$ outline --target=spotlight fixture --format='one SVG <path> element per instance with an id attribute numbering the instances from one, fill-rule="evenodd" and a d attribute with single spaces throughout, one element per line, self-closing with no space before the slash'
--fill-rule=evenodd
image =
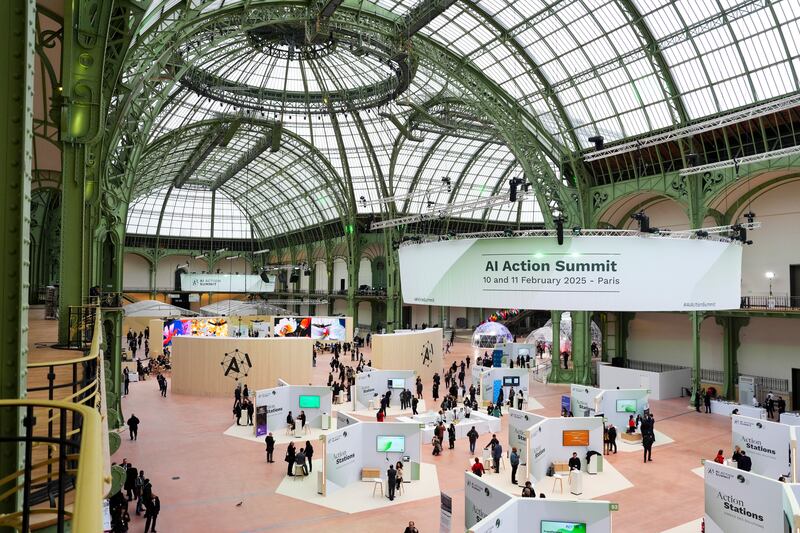
<path id="1" fill-rule="evenodd" d="M 518 177 L 514 177 L 509 181 L 510 187 L 510 202 L 517 202 L 517 190 L 519 186 L 523 184 L 523 180 Z"/>
<path id="2" fill-rule="evenodd" d="M 699 239 L 704 239 L 709 237 L 709 233 L 707 231 L 703 230 L 699 230 L 695 232 L 695 236 Z"/>
<path id="3" fill-rule="evenodd" d="M 754 223 L 754 220 L 756 216 L 755 212 L 749 211 L 743 214 L 743 215 L 747 221 L 747 222 L 751 224 Z"/>
<path id="4" fill-rule="evenodd" d="M 649 216 L 644 213 L 644 211 L 640 211 L 631 215 L 631 219 L 638 221 L 639 225 L 639 231 L 643 233 L 652 233 Z"/>
<path id="5" fill-rule="evenodd" d="M 366 207 L 367 205 L 367 201 L 364 195 L 360 196 L 359 199 L 360 203 L 361 201 L 362 207 Z"/>
<path id="6" fill-rule="evenodd" d="M 581 232 L 582 230 L 580 226 L 576 226 L 572 228 L 572 234 L 576 236 L 582 235 L 581 234 Z"/>
<path id="7" fill-rule="evenodd" d="M 503 231 L 503 235 L 506 237 L 513 237 L 514 235 L 514 231 L 510 229 L 506 229 Z"/>
<path id="8" fill-rule="evenodd" d="M 564 239 L 564 221 L 563 217 L 559 216 L 553 220 L 556 227 L 556 231 L 557 241 L 558 245 L 563 245 Z"/>
<path id="9" fill-rule="evenodd" d="M 750 245 L 754 242 L 747 239 L 747 229 L 740 224 L 731 225 L 731 229 L 733 230 L 733 239 L 738 240 L 743 244 Z"/>
<path id="10" fill-rule="evenodd" d="M 688 167 L 692 167 L 697 166 L 699 159 L 699 158 L 698 154 L 694 153 L 689 153 L 686 157 L 686 162 Z"/>
<path id="11" fill-rule="evenodd" d="M 588 141 L 594 144 L 596 150 L 602 150 L 604 147 L 604 137 L 599 135 L 588 137 Z"/>
<path id="12" fill-rule="evenodd" d="M 450 191 L 451 193 L 451 180 L 449 177 L 445 177 L 441 180 L 446 186 L 448 194 Z"/>

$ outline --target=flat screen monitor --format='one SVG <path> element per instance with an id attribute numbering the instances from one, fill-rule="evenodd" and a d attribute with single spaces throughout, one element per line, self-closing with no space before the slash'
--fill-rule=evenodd
<path id="1" fill-rule="evenodd" d="M 405 436 L 377 436 L 377 451 L 381 453 L 405 453 Z"/>
<path id="2" fill-rule="evenodd" d="M 300 395 L 299 398 L 299 407 L 302 409 L 307 409 L 320 408 L 320 396 L 310 395 Z"/>
<path id="3" fill-rule="evenodd" d="M 637 407 L 637 401 L 634 399 L 617 399 L 616 402 L 616 411 L 619 413 L 626 413 L 635 414 Z"/>
<path id="4" fill-rule="evenodd" d="M 392 379 L 388 379 L 388 388 L 391 389 L 405 389 L 405 379 L 401 379 L 396 378 Z"/>
<path id="5" fill-rule="evenodd" d="M 589 446 L 589 430 L 564 430 L 562 433 L 562 445 L 566 447 L 585 446 Z"/>
<path id="6" fill-rule="evenodd" d="M 520 384 L 520 377 L 518 376 L 504 376 L 503 379 L 503 386 L 519 386 Z"/>
<path id="7" fill-rule="evenodd" d="M 587 533 L 586 523 L 542 520 L 541 522 L 540 533 Z"/>

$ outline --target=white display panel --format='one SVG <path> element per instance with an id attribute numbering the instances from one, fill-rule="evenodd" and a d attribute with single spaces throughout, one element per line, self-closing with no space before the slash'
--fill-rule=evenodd
<path id="1" fill-rule="evenodd" d="M 732 445 L 741 447 L 752 460 L 752 472 L 775 479 L 781 476 L 791 479 L 791 466 L 790 451 L 793 427 L 785 424 L 737 415 L 733 415 L 731 420 L 732 428 Z"/>
<path id="2" fill-rule="evenodd" d="M 409 304 L 502 308 L 631 311 L 690 311 L 740 308 L 741 276 L 741 245 L 708 240 L 635 237 L 597 237 L 566 237 L 561 247 L 555 239 L 527 237 L 453 240 L 402 246 L 399 252 L 404 301 Z"/>

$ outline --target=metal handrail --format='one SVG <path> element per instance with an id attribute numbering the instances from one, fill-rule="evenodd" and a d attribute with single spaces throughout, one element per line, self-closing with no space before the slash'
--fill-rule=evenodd
<path id="1" fill-rule="evenodd" d="M 0 481 L 0 487 L 13 486 L 0 492 L 0 501 L 15 498 L 22 490 L 24 506 L 20 511 L 0 516 L 0 526 L 7 525 L 27 531 L 32 516 L 53 515 L 57 531 L 64 531 L 66 520 L 72 520 L 72 531 L 100 531 L 102 527 L 101 518 L 103 497 L 110 484 L 110 464 L 104 396 L 104 379 L 102 351 L 102 314 L 100 308 L 95 305 L 81 311 L 81 316 L 88 318 L 82 327 L 93 328 L 87 355 L 66 360 L 32 363 L 28 365 L 28 371 L 47 370 L 47 385 L 29 388 L 28 392 L 46 392 L 47 399 L 3 400 L 0 404 L 0 408 L 23 407 L 27 410 L 24 436 L 0 435 L 1 441 L 24 443 L 26 449 L 24 469 L 4 476 Z M 72 512 L 65 509 L 65 495 L 75 489 L 75 505 Z M 32 455 L 34 449 L 46 446 L 46 458 L 34 462 Z M 66 382 L 56 384 L 58 368 L 67 368 Z M 52 507 L 30 508 L 49 499 Z M 56 392 L 65 388 L 68 392 L 65 396 L 55 398 Z M 90 463 L 91 476 L 87 476 L 82 466 Z M 93 502 L 83 506 L 87 511 L 81 511 L 78 500 Z M 47 409 L 44 413 L 34 416 L 34 409 Z M 34 425 L 44 429 L 34 435 Z M 18 478 L 24 478 L 23 484 L 15 484 Z M 90 482 L 81 482 L 90 477 Z"/>
<path id="2" fill-rule="evenodd" d="M 102 531 L 102 505 L 104 484 L 101 417 L 95 408 L 63 401 L 16 399 L 12 400 L 0 400 L 0 409 L 21 408 L 26 410 L 26 436 L 0 436 L 3 441 L 17 441 L 25 444 L 25 467 L 0 480 L 6 483 L 22 478 L 22 482 L 3 494 L 3 499 L 14 497 L 18 492 L 22 492 L 24 504 L 21 511 L 0 516 L 0 526 L 15 527 L 24 531 L 29 531 L 31 515 L 54 514 L 61 524 L 71 518 L 71 531 Z M 33 481 L 42 479 L 58 483 L 60 490 L 58 508 L 31 509 L 28 503 Z M 38 437 L 32 434 L 35 419 L 32 415 L 36 408 L 61 412 L 61 437 Z M 78 446 L 79 458 L 74 474 L 75 495 L 71 512 L 65 510 L 64 497 L 68 471 L 66 464 L 73 455 L 65 453 L 66 446 Z M 31 458 L 33 443 L 52 442 L 62 451 L 57 458 L 34 464 Z M 66 411 L 72 412 L 73 418 L 79 417 L 81 421 L 80 441 L 66 436 Z M 50 473 L 34 478 L 32 474 L 35 468 L 50 462 L 59 462 L 58 474 Z"/>

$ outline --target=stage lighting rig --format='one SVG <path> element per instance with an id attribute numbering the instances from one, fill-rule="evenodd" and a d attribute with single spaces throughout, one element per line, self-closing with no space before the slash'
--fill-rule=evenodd
<path id="1" fill-rule="evenodd" d="M 709 232 L 704 230 L 698 230 L 695 232 L 695 236 L 699 239 L 704 239 L 709 237 Z"/>
<path id="2" fill-rule="evenodd" d="M 743 214 L 743 215 L 747 221 L 747 222 L 751 224 L 754 222 L 756 215 L 753 211 L 749 211 Z"/>
<path id="3" fill-rule="evenodd" d="M 509 181 L 510 187 L 510 193 L 509 200 L 512 202 L 516 202 L 518 198 L 517 193 L 518 187 L 524 183 L 523 179 L 518 177 L 514 177 Z"/>
<path id="4" fill-rule="evenodd" d="M 749 245 L 753 244 L 753 241 L 747 239 L 747 229 L 743 225 L 739 224 L 735 224 L 730 227 L 733 232 L 733 239 L 739 241 L 743 244 Z"/>
<path id="5" fill-rule="evenodd" d="M 556 228 L 557 241 L 558 245 L 563 245 L 564 241 L 564 221 L 563 217 L 559 216 L 553 220 L 554 221 Z"/>
<path id="6" fill-rule="evenodd" d="M 599 135 L 588 137 L 588 141 L 594 144 L 595 150 L 602 150 L 604 147 L 604 137 Z"/>
<path id="7" fill-rule="evenodd" d="M 643 233 L 658 233 L 661 231 L 659 229 L 650 226 L 650 221 L 649 217 L 643 211 L 632 214 L 631 218 L 635 220 L 639 223 L 639 231 Z"/>

